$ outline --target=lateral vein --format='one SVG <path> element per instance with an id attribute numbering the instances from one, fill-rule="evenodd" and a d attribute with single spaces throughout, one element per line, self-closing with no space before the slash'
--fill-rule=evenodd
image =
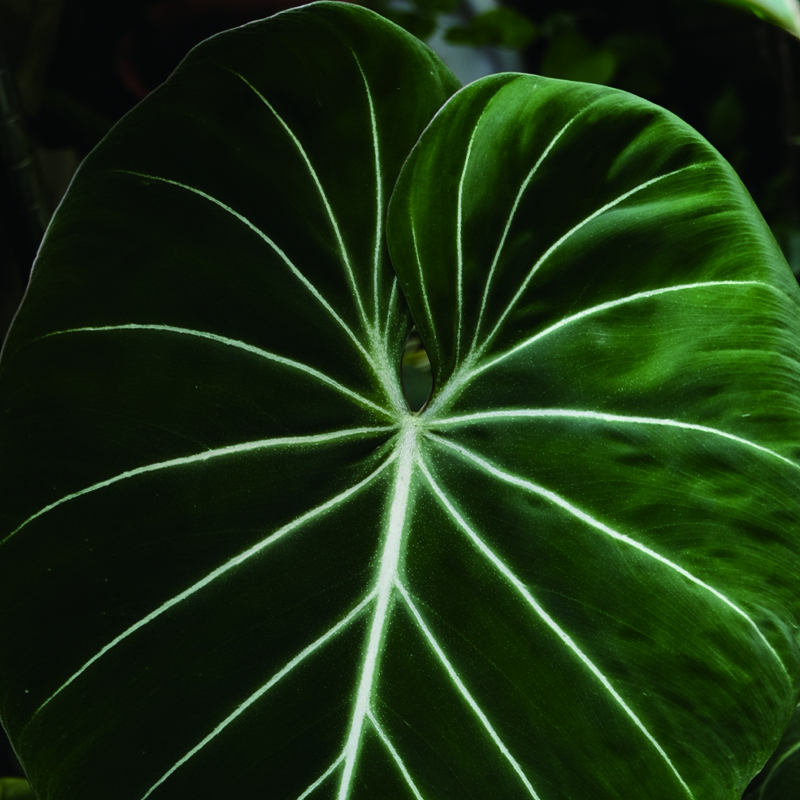
<path id="1" fill-rule="evenodd" d="M 363 405 L 388 416 L 392 416 L 390 411 L 340 383 L 324 373 L 301 362 L 284 357 L 238 340 L 212 333 L 168 325 L 128 323 L 119 325 L 84 327 L 60 330 L 44 335 L 42 339 L 65 334 L 87 332 L 106 332 L 134 330 L 139 331 L 158 331 L 196 337 L 242 350 L 289 368 L 296 369 L 318 380 Z"/>
<path id="2" fill-rule="evenodd" d="M 420 460 L 419 465 L 434 492 L 451 516 L 477 549 L 486 557 L 503 577 L 508 581 L 540 618 L 579 659 L 601 683 L 606 690 L 653 746 L 679 781 L 683 789 L 692 797 L 692 793 L 668 755 L 635 713 L 616 690 L 608 679 L 594 663 L 533 597 L 527 588 L 507 565 L 496 555 L 473 529 L 449 500 L 435 481 L 425 465 Z"/>
<path id="3" fill-rule="evenodd" d="M 321 636 L 305 648 L 274 675 L 259 689 L 251 695 L 220 723 L 200 742 L 178 761 L 143 795 L 142 800 L 146 800 L 154 791 L 191 758 L 216 737 L 231 723 L 273 687 L 307 658 L 333 638 L 350 624 L 375 597 L 375 591 L 362 600 L 355 608 Z M 339 760 L 324 774 L 320 781 L 324 780 L 341 760 L 341 755 Z"/>
<path id="4" fill-rule="evenodd" d="M 46 513 L 68 502 L 117 483 L 121 481 L 152 472 L 199 463 L 222 457 L 264 449 L 284 447 L 297 447 L 329 443 L 343 439 L 366 434 L 389 432 L 395 430 L 395 426 L 377 426 L 348 429 L 321 434 L 291 437 L 280 437 L 237 444 L 208 450 L 204 452 L 154 463 L 131 469 L 67 495 L 49 504 L 25 520 L 0 543 L 0 547 L 26 526 Z"/>
<path id="5" fill-rule="evenodd" d="M 519 777 L 529 794 L 535 800 L 541 800 L 523 770 L 494 729 L 486 715 L 472 696 L 466 687 L 426 624 L 404 585 L 397 580 L 396 585 L 406 605 L 410 611 L 416 623 L 456 687 L 494 743 Z"/>
<path id="6" fill-rule="evenodd" d="M 91 666 L 118 644 L 168 610 L 208 585 L 219 577 L 261 551 L 279 541 L 288 534 L 325 513 L 346 500 L 369 484 L 397 458 L 394 452 L 383 464 L 358 483 L 279 528 L 266 538 L 231 559 L 180 593 L 166 601 L 156 609 L 129 627 L 109 642 L 70 677 L 34 711 L 34 716 L 38 713 Z"/>
<path id="7" fill-rule="evenodd" d="M 416 800 L 425 800 L 414 783 L 408 770 L 399 754 L 370 708 L 367 712 L 367 717 L 372 724 L 381 740 L 395 762 L 408 786 L 415 796 Z"/>
<path id="8" fill-rule="evenodd" d="M 301 794 L 296 800 L 305 800 L 337 769 L 344 759 L 344 751 L 339 756 L 324 773 Z"/>
<path id="9" fill-rule="evenodd" d="M 476 345 L 482 323 L 489 292 L 496 268 L 513 220 L 522 197 L 539 168 L 558 141 L 567 130 L 583 112 L 582 110 L 569 120 L 557 133 L 549 143 L 523 181 L 515 198 L 488 274 L 484 290 L 477 322 L 475 328 L 472 342 L 470 348 L 470 352 L 465 360 L 469 360 L 470 356 Z"/>
<path id="10" fill-rule="evenodd" d="M 504 310 L 491 332 L 487 336 L 477 352 L 478 357 L 484 352 L 496 335 L 508 315 L 517 303 L 532 279 L 543 263 L 567 240 L 593 220 L 607 211 L 623 202 L 635 194 L 657 183 L 686 171 L 701 168 L 702 164 L 693 164 L 656 177 L 642 183 L 632 189 L 625 192 L 592 213 L 575 225 L 550 246 L 545 252 L 535 263 L 510 302 Z"/>
<path id="11" fill-rule="evenodd" d="M 143 179 L 172 185 L 204 198 L 230 214 L 245 225 L 265 242 L 285 264 L 292 273 L 325 309 L 351 340 L 370 366 L 377 372 L 372 357 L 349 326 L 317 289 L 305 276 L 278 245 L 268 236 L 245 217 L 216 198 L 200 190 L 177 181 L 153 175 L 127 170 L 115 170 L 118 172 L 135 176 Z M 362 319 L 364 319 L 363 307 L 358 292 L 354 290 L 361 312 Z"/>
<path id="12" fill-rule="evenodd" d="M 729 607 L 749 624 L 780 667 L 790 685 L 793 683 L 786 666 L 753 619 L 742 609 L 722 593 L 674 562 L 632 538 L 615 530 L 595 519 L 553 492 L 524 479 L 503 471 L 461 446 L 434 435 L 428 434 L 430 440 L 456 451 L 479 466 L 485 471 L 506 482 L 545 499 L 563 509 L 573 516 L 597 530 L 616 540 L 629 545 L 664 565 L 710 593 Z"/>
<path id="13" fill-rule="evenodd" d="M 637 425 L 649 425 L 678 428 L 718 436 L 757 450 L 777 459 L 796 469 L 800 469 L 799 464 L 769 448 L 744 438 L 713 427 L 663 418 L 642 417 L 581 410 L 563 409 L 508 409 L 489 412 L 479 412 L 436 419 L 435 426 L 461 425 L 476 422 L 511 419 L 540 418 L 544 419 L 559 418 L 589 419 L 617 423 Z"/>
<path id="14" fill-rule="evenodd" d="M 383 238 L 383 193 L 379 141 L 376 114 L 371 90 L 365 72 L 354 50 L 350 50 L 359 69 L 363 81 L 369 109 L 373 148 L 376 185 L 376 227 L 374 249 L 373 280 L 374 309 L 375 313 L 374 328 L 377 333 L 379 326 L 379 275 L 381 242 Z"/>
<path id="15" fill-rule="evenodd" d="M 288 135 L 304 163 L 322 201 L 335 236 L 350 285 L 356 300 L 362 324 L 367 328 L 367 318 L 361 295 L 356 282 L 353 269 L 339 226 L 319 177 L 299 139 L 286 122 L 261 92 L 242 75 L 232 70 L 227 70 L 244 82 L 260 99 L 269 110 Z"/>
<path id="16" fill-rule="evenodd" d="M 778 293 L 777 288 L 761 281 L 745 280 L 709 281 L 677 285 L 640 292 L 620 298 L 595 305 L 563 318 L 523 342 L 470 370 L 467 380 L 490 368 L 565 326 L 579 321 L 587 317 L 625 304 L 675 292 L 713 287 L 744 286 L 758 286 Z"/>

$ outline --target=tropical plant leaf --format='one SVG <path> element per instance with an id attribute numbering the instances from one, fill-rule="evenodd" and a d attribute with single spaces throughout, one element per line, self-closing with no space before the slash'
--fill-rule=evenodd
<path id="1" fill-rule="evenodd" d="M 796 0 L 714 0 L 722 3 L 742 8 L 750 11 L 766 21 L 783 28 L 794 35 L 800 38 L 800 3 Z"/>
<path id="2" fill-rule="evenodd" d="M 0 660 L 0 713 L 40 800 L 222 796 L 291 800 L 461 797 L 478 799 L 737 798 L 773 751 L 797 702 L 800 430 L 800 292 L 770 233 L 730 167 L 697 134 L 667 112 L 616 90 L 516 74 L 490 77 L 459 90 L 437 57 L 402 30 L 355 6 L 320 2 L 214 38 L 194 50 L 167 83 L 122 121 L 84 163 L 48 232 L 0 364 L 1 452 L 0 622 L 15 658 Z M 401 392 L 401 357 L 413 318 L 431 359 L 434 393 L 419 414 L 409 411 Z"/>

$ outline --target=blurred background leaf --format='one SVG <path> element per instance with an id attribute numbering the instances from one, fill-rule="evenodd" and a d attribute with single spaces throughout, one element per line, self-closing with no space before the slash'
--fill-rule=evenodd
<path id="1" fill-rule="evenodd" d="M 445 39 L 450 42 L 476 47 L 495 46 L 517 49 L 525 48 L 537 37 L 537 27 L 529 19 L 513 9 L 505 7 L 498 7 L 478 14 L 465 25 L 451 26 L 445 33 Z"/>
<path id="2" fill-rule="evenodd" d="M 0 778 L 0 800 L 36 800 L 35 796 L 27 780 L 19 778 Z"/>
<path id="3" fill-rule="evenodd" d="M 800 3 L 796 0 L 715 0 L 719 2 L 739 7 L 750 11 L 766 21 L 779 26 L 796 36 L 800 37 Z"/>

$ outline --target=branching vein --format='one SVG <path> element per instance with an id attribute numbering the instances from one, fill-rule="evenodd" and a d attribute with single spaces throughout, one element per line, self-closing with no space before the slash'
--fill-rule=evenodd
<path id="1" fill-rule="evenodd" d="M 73 333 L 90 332 L 137 331 L 158 331 L 200 338 L 242 350 L 283 366 L 300 371 L 329 386 L 359 403 L 387 416 L 393 416 L 390 411 L 347 387 L 320 371 L 305 364 L 262 349 L 238 340 L 207 332 L 167 325 L 130 323 L 118 325 L 86 327 L 67 329 L 47 334 L 42 338 Z"/>
<path id="2" fill-rule="evenodd" d="M 485 543 L 448 499 L 436 482 L 425 465 L 420 460 L 419 465 L 434 492 L 453 519 L 474 545 L 492 564 L 503 577 L 508 581 L 540 618 L 579 659 L 599 681 L 623 711 L 653 746 L 675 776 L 688 795 L 692 797 L 691 791 L 665 751 L 636 714 L 619 694 L 605 675 L 532 596 L 527 588 L 512 571 Z"/>
<path id="3" fill-rule="evenodd" d="M 337 221 L 321 183 L 318 175 L 301 143 L 289 126 L 272 105 L 257 88 L 239 73 L 229 70 L 234 75 L 244 82 L 260 99 L 269 110 L 288 135 L 304 163 L 322 201 L 335 236 L 352 291 L 357 303 L 361 320 L 364 327 L 368 329 L 367 318 L 362 299 L 355 277 L 352 265 Z"/>
<path id="4" fill-rule="evenodd" d="M 793 684 L 784 663 L 752 618 L 742 609 L 722 593 L 677 564 L 637 541 L 616 531 L 582 511 L 558 495 L 540 486 L 499 469 L 463 447 L 439 437 L 428 434 L 429 438 L 437 444 L 452 449 L 480 467 L 486 472 L 508 483 L 538 496 L 563 509 L 573 516 L 595 529 L 618 541 L 623 542 L 661 563 L 711 594 L 720 600 L 746 621 L 752 628 L 781 669 L 788 682 Z"/>
<path id="5" fill-rule="evenodd" d="M 325 780 L 333 774 L 343 761 L 345 756 L 344 751 L 340 755 L 322 775 L 303 792 L 296 800 L 306 800 L 319 786 L 323 784 Z"/>
<path id="6" fill-rule="evenodd" d="M 397 587 L 415 621 L 456 687 L 459 693 L 472 710 L 491 739 L 519 777 L 531 798 L 540 799 L 521 767 L 499 736 L 483 711 L 468 690 L 426 624 L 404 585 L 398 581 Z"/>
<path id="7" fill-rule="evenodd" d="M 675 428 L 694 431 L 724 438 L 766 454 L 800 471 L 800 464 L 764 446 L 744 438 L 713 427 L 667 419 L 613 414 L 581 410 L 561 409 L 508 409 L 488 412 L 479 412 L 436 419 L 435 426 L 468 425 L 474 422 L 483 422 L 528 419 L 546 419 L 563 418 L 580 420 L 585 419 L 633 425 L 648 425 Z"/>
<path id="8" fill-rule="evenodd" d="M 678 285 L 641 292 L 593 306 L 559 320 L 555 323 L 507 351 L 492 358 L 476 364 L 479 360 L 478 355 L 474 354 L 453 374 L 429 408 L 429 414 L 440 414 L 477 375 L 493 367 L 562 328 L 595 314 L 623 305 L 669 293 L 714 287 L 746 287 L 755 286 L 769 290 L 782 296 L 781 290 L 761 281 L 742 281 L 712 281 Z"/>
<path id="9" fill-rule="evenodd" d="M 359 69 L 363 81 L 369 109 L 373 148 L 376 185 L 376 215 L 373 270 L 373 288 L 375 317 L 374 326 L 377 332 L 379 325 L 379 279 L 380 257 L 383 234 L 383 193 L 378 130 L 373 98 L 367 77 L 355 52 L 351 51 Z"/>
<path id="10" fill-rule="evenodd" d="M 622 194 L 598 209 L 575 225 L 546 250 L 544 254 L 537 260 L 520 286 L 518 290 L 503 312 L 492 330 L 487 336 L 477 352 L 478 356 L 484 352 L 494 338 L 508 316 L 526 290 L 533 277 L 545 261 L 572 236 L 596 218 L 638 193 L 657 183 L 689 170 L 702 168 L 703 164 L 693 164 L 651 179 Z"/>
<path id="11" fill-rule="evenodd" d="M 128 479 L 145 474 L 177 467 L 192 465 L 215 459 L 254 451 L 286 447 L 290 448 L 331 443 L 344 439 L 393 431 L 395 426 L 379 426 L 348 429 L 322 434 L 291 437 L 281 437 L 242 443 L 208 450 L 201 453 L 154 463 L 128 470 L 78 491 L 67 495 L 46 506 L 25 520 L 0 543 L 2 545 L 26 526 L 46 513 L 68 502 Z"/>
<path id="12" fill-rule="evenodd" d="M 414 783 L 408 770 L 402 759 L 377 719 L 374 715 L 371 709 L 368 709 L 367 716 L 377 733 L 382 742 L 395 762 L 405 781 L 417 800 L 424 800 L 421 794 Z"/>
<path id="13" fill-rule="evenodd" d="M 384 463 L 365 478 L 334 497 L 298 517 L 275 531 L 269 536 L 231 559 L 179 594 L 175 595 L 149 614 L 130 626 L 107 644 L 70 677 L 49 697 L 40 705 L 35 714 L 37 714 L 74 681 L 96 662 L 121 642 L 168 610 L 207 586 L 222 575 L 241 564 L 253 556 L 278 542 L 288 534 L 319 518 L 362 490 L 387 468 L 397 458 L 394 452 Z"/>
<path id="14" fill-rule="evenodd" d="M 376 597 L 374 591 L 363 600 L 348 614 L 315 641 L 303 650 L 274 675 L 261 687 L 244 701 L 227 717 L 221 722 L 199 743 L 177 762 L 143 795 L 142 800 L 146 800 L 152 793 L 191 758 L 216 737 L 230 724 L 307 658 L 317 651 L 354 621 L 372 600 Z M 323 775 L 320 782 L 330 773 L 341 760 L 341 757 L 328 772 Z"/>
<path id="15" fill-rule="evenodd" d="M 372 358 L 354 332 L 317 289 L 305 276 L 274 241 L 245 217 L 216 198 L 200 190 L 177 181 L 157 176 L 126 170 L 116 170 L 119 172 L 132 175 L 142 179 L 172 185 L 199 196 L 214 204 L 240 221 L 265 242 L 285 264 L 292 273 L 324 308 L 352 341 L 367 362 L 377 372 Z M 362 318 L 364 314 L 358 292 L 354 291 L 360 305 Z"/>
<path id="16" fill-rule="evenodd" d="M 473 338 L 470 348 L 470 354 L 475 348 L 482 324 L 489 293 L 494 274 L 512 223 L 522 197 L 539 168 L 562 136 L 573 123 L 584 111 L 580 111 L 562 127 L 550 142 L 523 181 L 514 201 L 488 274 L 484 290 L 477 322 L 475 326 Z"/>

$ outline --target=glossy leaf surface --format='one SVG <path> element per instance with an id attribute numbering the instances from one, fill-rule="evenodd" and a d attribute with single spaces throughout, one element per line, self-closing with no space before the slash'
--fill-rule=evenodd
<path id="1" fill-rule="evenodd" d="M 214 38 L 192 52 L 169 82 L 127 117 L 87 160 L 52 224 L 2 359 L 0 621 L 16 659 L 0 662 L 0 711 L 40 800 L 269 796 L 278 800 L 441 798 L 737 798 L 774 748 L 797 701 L 800 393 L 800 293 L 775 243 L 732 170 L 699 136 L 665 111 L 616 90 L 520 75 L 494 76 L 460 90 L 433 53 L 364 9 L 323 2 Z M 420 414 L 410 413 L 401 394 L 400 357 L 413 318 L 432 361 L 434 394 Z"/>

